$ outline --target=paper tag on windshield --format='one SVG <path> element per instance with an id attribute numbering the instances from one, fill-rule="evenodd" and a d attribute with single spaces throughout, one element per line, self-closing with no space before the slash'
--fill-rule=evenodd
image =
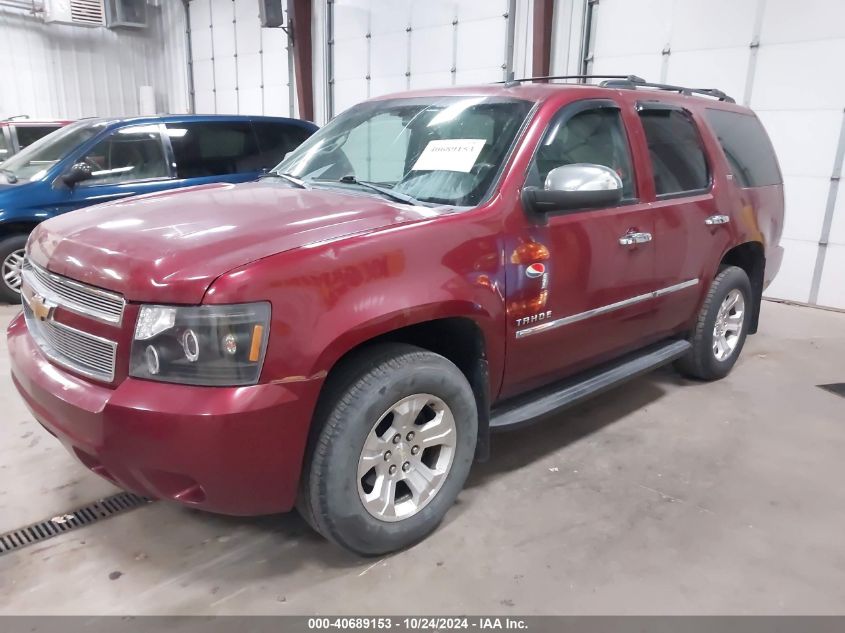
<path id="1" fill-rule="evenodd" d="M 444 171 L 469 172 L 473 167 L 486 141 L 482 139 L 450 139 L 448 140 L 434 140 L 429 142 L 412 168 L 412 170 L 427 170 Z"/>

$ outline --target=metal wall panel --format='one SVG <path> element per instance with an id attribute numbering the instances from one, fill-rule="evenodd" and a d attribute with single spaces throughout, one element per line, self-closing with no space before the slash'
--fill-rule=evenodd
<path id="1" fill-rule="evenodd" d="M 294 116 L 295 104 L 291 97 L 287 34 L 282 28 L 261 28 L 258 3 L 254 0 L 190 0 L 191 47 L 193 56 L 193 79 L 196 113 L 207 113 Z"/>
<path id="2" fill-rule="evenodd" d="M 580 48 L 585 8 L 585 3 L 578 0 L 555 0 L 554 4 L 551 61 L 551 75 L 579 74 L 581 70 Z M 530 32 L 530 28 L 525 28 L 526 32 Z M 529 46 L 525 51 L 531 51 Z"/>
<path id="3" fill-rule="evenodd" d="M 508 15 L 508 0 L 334 0 L 328 7 L 332 11 L 331 58 L 329 82 L 333 115 L 369 97 L 409 89 L 496 81 L 502 79 L 508 62 L 507 39 Z"/>
<path id="4" fill-rule="evenodd" d="M 813 0 L 799 4 L 782 0 L 766 0 L 761 24 L 760 43 L 750 102 L 769 128 L 783 168 L 787 198 L 787 219 L 784 232 L 785 262 L 781 273 L 767 292 L 771 296 L 845 308 L 845 297 L 833 289 L 845 287 L 845 270 L 835 248 L 826 244 L 829 238 L 825 233 L 825 219 L 828 214 L 828 200 L 842 188 L 838 181 L 832 182 L 830 177 L 843 175 L 833 173 L 836 156 L 842 142 L 841 131 L 845 106 L 845 77 L 840 73 L 831 73 L 830 63 L 845 56 L 845 5 L 837 0 Z"/>
<path id="5" fill-rule="evenodd" d="M 837 159 L 843 152 L 845 116 L 845 75 L 838 71 L 838 62 L 845 57 L 845 4 L 839 0 L 751 0 L 740 2 L 729 0 L 603 0 L 595 5 L 597 15 L 593 43 L 595 73 L 635 73 L 648 79 L 680 84 L 721 88 L 740 101 L 745 100 L 757 112 L 771 136 L 783 170 L 787 210 L 782 243 L 786 250 L 781 272 L 767 291 L 767 296 L 845 308 L 845 205 L 841 183 L 842 165 Z"/>
<path id="6" fill-rule="evenodd" d="M 157 110 L 161 112 L 185 112 L 188 106 L 184 15 L 180 2 L 165 2 L 160 8 L 150 7 L 150 26 L 145 29 L 109 29 L 45 23 L 39 18 L 14 9 L 0 8 L 0 56 L 12 71 L 4 74 L 0 100 L 0 117 L 22 114 L 46 118 L 69 118 L 136 115 L 139 111 L 139 86 L 146 85 L 154 86 Z"/>

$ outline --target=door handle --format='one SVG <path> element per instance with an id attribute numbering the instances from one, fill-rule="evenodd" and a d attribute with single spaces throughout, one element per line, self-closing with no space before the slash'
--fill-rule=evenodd
<path id="1" fill-rule="evenodd" d="M 726 224 L 730 222 L 730 217 L 726 215 L 714 215 L 705 219 L 705 225 L 719 225 Z"/>
<path id="2" fill-rule="evenodd" d="M 653 238 L 651 233 L 643 232 L 630 232 L 619 238 L 619 244 L 623 246 L 627 246 L 641 244 L 650 242 Z"/>

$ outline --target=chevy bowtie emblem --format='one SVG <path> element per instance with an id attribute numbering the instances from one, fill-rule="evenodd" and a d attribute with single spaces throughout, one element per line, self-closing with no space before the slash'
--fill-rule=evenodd
<path id="1" fill-rule="evenodd" d="M 51 304 L 43 297 L 37 294 L 34 294 L 27 298 L 27 303 L 35 318 L 41 321 L 46 321 L 52 317 L 55 310 L 56 306 Z"/>

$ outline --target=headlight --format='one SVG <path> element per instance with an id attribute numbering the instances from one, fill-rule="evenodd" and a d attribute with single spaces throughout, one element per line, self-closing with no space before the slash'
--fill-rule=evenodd
<path id="1" fill-rule="evenodd" d="M 259 378 L 267 345 L 271 310 L 268 303 L 189 307 L 145 305 L 141 307 L 136 324 L 130 360 L 130 373 L 131 377 L 174 383 L 209 386 L 239 386 L 256 384 Z"/>

